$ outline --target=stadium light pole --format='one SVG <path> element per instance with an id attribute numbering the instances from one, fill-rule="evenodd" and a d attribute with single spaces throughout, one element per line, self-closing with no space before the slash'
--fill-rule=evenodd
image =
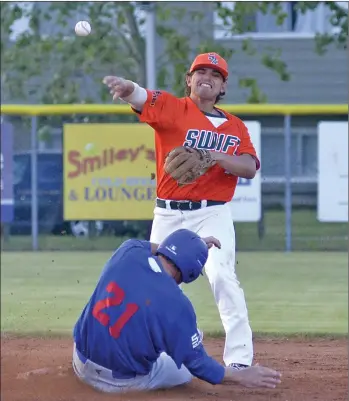
<path id="1" fill-rule="evenodd" d="M 146 29 L 145 33 L 146 51 L 145 55 L 146 59 L 146 87 L 150 89 L 156 89 L 156 74 L 155 51 L 155 37 L 156 31 L 155 10 L 155 6 L 154 2 L 141 2 L 143 8 L 146 13 Z"/>

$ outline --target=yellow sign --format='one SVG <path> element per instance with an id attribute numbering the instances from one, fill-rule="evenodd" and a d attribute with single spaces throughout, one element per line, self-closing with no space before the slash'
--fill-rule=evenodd
<path id="1" fill-rule="evenodd" d="M 145 124 L 136 123 L 132 124 L 64 124 L 64 220 L 152 220 L 156 194 L 154 135 L 152 129 Z"/>

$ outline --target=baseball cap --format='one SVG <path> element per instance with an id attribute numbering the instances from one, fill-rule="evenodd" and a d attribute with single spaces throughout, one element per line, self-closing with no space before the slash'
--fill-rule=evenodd
<path id="1" fill-rule="evenodd" d="M 195 59 L 192 64 L 190 68 L 190 72 L 192 72 L 198 69 L 203 68 L 211 68 L 220 72 L 224 78 L 225 80 L 228 76 L 228 65 L 224 58 L 223 58 L 219 55 L 217 53 L 211 52 L 212 53 L 207 53 L 199 54 Z"/>

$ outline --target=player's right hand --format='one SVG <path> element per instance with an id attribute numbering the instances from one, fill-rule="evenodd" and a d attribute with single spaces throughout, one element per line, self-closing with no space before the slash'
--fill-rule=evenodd
<path id="1" fill-rule="evenodd" d="M 257 364 L 256 365 L 237 371 L 233 370 L 229 372 L 231 377 L 233 381 L 245 387 L 250 388 L 274 388 L 281 383 L 281 373 L 269 368 L 261 366 Z"/>
<path id="2" fill-rule="evenodd" d="M 109 89 L 114 101 L 118 99 L 119 98 L 123 98 L 128 96 L 132 93 L 134 89 L 134 84 L 130 81 L 128 81 L 123 78 L 115 76 L 106 76 L 103 78 L 103 82 Z"/>

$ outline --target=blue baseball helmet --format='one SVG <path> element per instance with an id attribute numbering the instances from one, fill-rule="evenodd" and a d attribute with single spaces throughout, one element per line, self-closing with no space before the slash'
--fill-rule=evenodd
<path id="1" fill-rule="evenodd" d="M 174 232 L 164 239 L 164 240 L 158 247 L 157 253 L 163 255 L 176 265 L 176 266 L 180 271 L 182 275 L 182 281 L 185 283 L 189 283 L 197 279 L 202 272 L 208 257 L 208 248 L 205 242 L 195 233 L 186 229 L 179 229 Z"/>

